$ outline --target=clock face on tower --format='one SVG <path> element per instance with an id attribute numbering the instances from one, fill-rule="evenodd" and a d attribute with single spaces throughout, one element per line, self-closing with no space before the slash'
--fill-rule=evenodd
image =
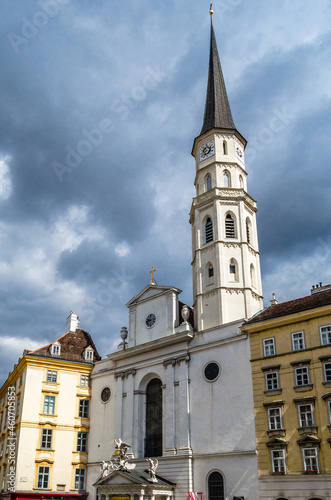
<path id="1" fill-rule="evenodd" d="M 235 152 L 236 156 L 239 160 L 243 162 L 244 160 L 244 152 L 242 147 L 237 143 L 235 143 Z"/>
<path id="2" fill-rule="evenodd" d="M 199 152 L 199 156 L 200 162 L 214 155 L 215 153 L 215 147 L 214 140 L 212 140 L 200 146 Z"/>
<path id="3" fill-rule="evenodd" d="M 156 315 L 153 313 L 149 313 L 145 320 L 145 324 L 147 328 L 151 328 L 155 325 L 156 321 Z"/>

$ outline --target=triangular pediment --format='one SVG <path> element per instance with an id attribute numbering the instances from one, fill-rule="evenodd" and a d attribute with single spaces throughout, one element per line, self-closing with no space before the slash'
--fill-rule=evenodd
<path id="1" fill-rule="evenodd" d="M 144 301 L 155 297 L 160 296 L 169 292 L 172 292 L 178 295 L 183 291 L 173 286 L 165 286 L 154 284 L 148 284 L 144 289 L 130 300 L 126 305 L 128 308 L 134 305 Z"/>
<path id="2" fill-rule="evenodd" d="M 139 484 L 142 482 L 137 478 L 136 478 L 132 475 L 127 473 L 124 471 L 112 471 L 107 477 L 98 479 L 98 481 L 94 484 L 99 485 L 114 485 L 135 484 Z"/>
<path id="3" fill-rule="evenodd" d="M 318 444 L 320 443 L 320 439 L 316 436 L 312 435 L 306 435 L 301 438 L 297 440 L 297 443 L 301 445 L 312 444 Z"/>
<path id="4" fill-rule="evenodd" d="M 267 446 L 271 447 L 276 446 L 287 446 L 287 441 L 283 439 L 276 437 L 266 442 Z"/>
<path id="5" fill-rule="evenodd" d="M 94 486 L 102 487 L 105 486 L 112 486 L 116 487 L 121 486 L 133 486 L 140 487 L 140 485 L 161 486 L 166 489 L 171 490 L 176 484 L 162 477 L 157 475 L 157 481 L 155 482 L 150 479 L 148 470 L 142 471 L 138 471 L 134 469 L 127 471 L 121 470 L 117 470 L 113 471 L 107 476 L 103 478 L 101 476 L 94 484 Z"/>

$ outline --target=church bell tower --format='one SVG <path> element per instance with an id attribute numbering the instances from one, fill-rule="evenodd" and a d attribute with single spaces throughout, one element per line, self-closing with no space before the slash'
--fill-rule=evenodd
<path id="1" fill-rule="evenodd" d="M 263 307 L 256 215 L 257 210 L 256 201 L 247 193 L 247 174 L 245 166 L 244 153 L 247 142 L 235 127 L 228 99 L 220 62 L 212 21 L 211 23 L 210 52 L 208 81 L 203 125 L 199 136 L 195 139 L 192 151 L 196 164 L 196 175 L 195 179 L 196 195 L 193 200 L 190 215 L 190 221 L 192 228 L 192 260 L 195 327 L 198 331 L 214 328 L 227 323 L 251 317 Z"/>

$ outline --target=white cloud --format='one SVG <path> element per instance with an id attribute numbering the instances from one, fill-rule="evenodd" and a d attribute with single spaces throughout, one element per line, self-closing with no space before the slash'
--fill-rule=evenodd
<path id="1" fill-rule="evenodd" d="M 0 343 L 5 350 L 7 354 L 11 356 L 16 354 L 18 357 L 22 355 L 23 349 L 34 350 L 49 343 L 46 339 L 37 341 L 32 339 L 28 337 L 18 337 L 8 336 L 4 336 L 0 336 Z"/>
<path id="2" fill-rule="evenodd" d="M 10 177 L 8 162 L 9 164 L 9 158 L 8 156 L 4 157 L 6 158 L 0 159 L 0 200 L 6 200 L 10 197 L 12 190 L 12 185 Z"/>
<path id="3" fill-rule="evenodd" d="M 128 245 L 124 240 L 122 243 L 117 244 L 114 250 L 114 251 L 118 256 L 123 257 L 129 254 L 130 253 L 130 249 Z"/>

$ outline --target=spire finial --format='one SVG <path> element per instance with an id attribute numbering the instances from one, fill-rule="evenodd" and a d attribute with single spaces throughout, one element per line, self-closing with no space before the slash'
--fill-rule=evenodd
<path id="1" fill-rule="evenodd" d="M 155 284 L 154 276 L 154 272 L 155 272 L 158 270 L 153 268 L 155 267 L 152 266 L 152 270 L 148 272 L 150 273 L 149 274 L 153 275 L 151 277 L 150 284 Z"/>
<path id="2" fill-rule="evenodd" d="M 212 9 L 212 7 L 213 3 L 211 1 L 210 5 L 210 9 L 209 12 L 210 16 L 212 16 L 214 12 Z"/>

